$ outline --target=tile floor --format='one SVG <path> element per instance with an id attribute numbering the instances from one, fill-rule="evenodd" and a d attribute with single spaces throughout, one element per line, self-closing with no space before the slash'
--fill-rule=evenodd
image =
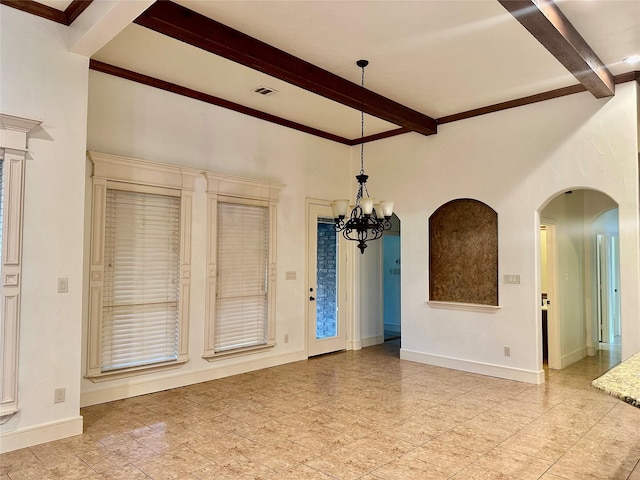
<path id="1" fill-rule="evenodd" d="M 581 480 L 586 479 L 640 479 L 640 410 L 590 388 L 589 381 L 615 364 L 606 351 L 561 370 L 549 372 L 546 384 L 537 386 L 398 360 L 398 341 L 357 351 L 344 352 L 214 381 L 82 409 L 86 432 L 82 435 L 1 455 L 0 480 L 53 479 L 159 479 L 277 479 L 287 480 L 360 479 L 364 480 L 493 479 Z"/>

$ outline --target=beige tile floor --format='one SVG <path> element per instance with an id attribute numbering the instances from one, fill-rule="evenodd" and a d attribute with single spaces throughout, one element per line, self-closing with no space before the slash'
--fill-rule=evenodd
<path id="1" fill-rule="evenodd" d="M 616 362 L 606 351 L 558 371 L 549 372 L 546 383 L 538 386 L 403 361 L 398 358 L 398 341 L 358 351 L 344 352 L 214 381 L 82 409 L 86 432 L 82 435 L 1 455 L 0 480 L 53 479 L 159 479 L 278 479 L 287 480 L 360 479 L 365 480 L 426 479 L 542 479 L 546 480 L 617 479 L 640 480 L 640 410 L 590 388 L 589 382 Z"/>

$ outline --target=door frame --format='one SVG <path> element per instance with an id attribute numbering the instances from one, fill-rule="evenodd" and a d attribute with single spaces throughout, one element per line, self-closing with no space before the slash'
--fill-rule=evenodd
<path id="1" fill-rule="evenodd" d="M 598 343 L 603 344 L 610 344 L 611 331 L 610 333 L 611 320 L 609 300 L 610 290 L 610 268 L 609 247 L 610 237 L 608 233 L 601 231 L 595 231 L 595 253 L 596 257 L 595 261 L 596 271 L 595 279 L 596 297 L 596 323 L 598 330 Z"/>
<path id="2" fill-rule="evenodd" d="M 382 258 L 380 262 L 382 270 L 382 284 L 381 288 L 382 294 L 382 324 L 383 338 L 384 336 L 386 321 L 386 307 L 387 303 L 386 280 L 387 280 L 385 268 L 385 241 L 391 237 L 397 237 L 399 243 L 398 248 L 400 252 L 398 268 L 401 272 L 401 233 L 383 234 L 382 238 L 380 239 L 382 243 L 381 254 Z M 400 337 L 402 333 L 402 318 L 401 305 L 402 301 L 401 294 L 401 278 L 398 278 L 399 286 L 399 295 L 397 299 L 398 301 L 399 315 L 398 319 L 400 322 L 399 326 L 400 330 Z"/>
<path id="3" fill-rule="evenodd" d="M 345 348 L 350 349 L 351 341 L 353 334 L 353 308 L 352 297 L 354 272 L 350 261 L 353 248 L 349 248 L 348 242 L 338 233 L 338 290 L 337 294 L 338 300 L 338 314 L 344 328 Z M 310 243 L 310 233 L 311 222 L 316 224 L 317 216 L 312 214 L 312 209 L 318 207 L 326 208 L 327 212 L 331 212 L 331 201 L 313 198 L 306 198 L 305 205 L 305 288 L 304 292 L 305 316 L 305 354 L 309 359 L 310 351 L 310 327 L 309 298 L 311 285 L 310 281 L 311 275 L 310 268 L 311 252 L 309 247 Z"/>
<path id="4" fill-rule="evenodd" d="M 550 302 L 547 306 L 548 346 L 548 358 L 547 363 L 549 369 L 561 369 L 562 365 L 560 316 L 559 314 L 560 310 L 558 290 L 558 272 L 557 221 L 547 218 L 540 218 L 540 225 L 544 225 L 546 229 L 547 274 L 548 298 Z"/>

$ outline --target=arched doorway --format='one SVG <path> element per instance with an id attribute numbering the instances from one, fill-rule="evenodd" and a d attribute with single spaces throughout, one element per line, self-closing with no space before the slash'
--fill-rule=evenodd
<path id="1" fill-rule="evenodd" d="M 542 358 L 548 350 L 547 364 L 550 369 L 561 369 L 587 356 L 592 356 L 606 348 L 609 342 L 603 342 L 602 324 L 611 325 L 613 331 L 621 341 L 619 308 L 615 310 L 612 305 L 619 305 L 619 286 L 617 279 L 609 281 L 619 270 L 619 258 L 616 250 L 618 222 L 617 203 L 604 193 L 589 189 L 575 189 L 557 194 L 539 211 L 540 217 L 540 318 L 542 333 Z M 615 314 L 609 312 L 617 312 L 617 331 L 609 320 Z"/>

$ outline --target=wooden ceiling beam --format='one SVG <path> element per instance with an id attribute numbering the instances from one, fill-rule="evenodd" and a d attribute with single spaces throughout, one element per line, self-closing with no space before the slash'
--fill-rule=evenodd
<path id="1" fill-rule="evenodd" d="M 67 25 L 71 25 L 80 14 L 90 6 L 93 0 L 73 0 L 71 4 L 65 9 L 65 15 L 67 19 Z"/>
<path id="2" fill-rule="evenodd" d="M 609 97 L 615 95 L 615 88 L 612 74 L 552 0 L 498 0 L 504 8 L 508 11 L 589 91 L 597 98 Z"/>
<path id="3" fill-rule="evenodd" d="M 58 23 L 69 26 L 94 0 L 75 0 L 69 5 L 65 11 L 62 11 L 34 1 L 18 0 L 0 0 L 0 4 L 2 4 L 46 19 Z"/>
<path id="4" fill-rule="evenodd" d="M 426 135 L 437 134 L 437 124 L 434 119 L 369 90 L 364 89 L 364 103 L 362 87 L 323 69 L 191 10 L 169 1 L 162 1 L 154 4 L 135 20 L 137 24 L 261 72 L 350 107 L 358 110 L 363 109 L 366 113 L 408 129 Z"/>
<path id="5" fill-rule="evenodd" d="M 0 4 L 8 6 L 46 19 L 58 23 L 65 25 L 68 25 L 66 16 L 64 12 L 40 3 L 34 1 L 14 0 L 0 0 Z"/>

